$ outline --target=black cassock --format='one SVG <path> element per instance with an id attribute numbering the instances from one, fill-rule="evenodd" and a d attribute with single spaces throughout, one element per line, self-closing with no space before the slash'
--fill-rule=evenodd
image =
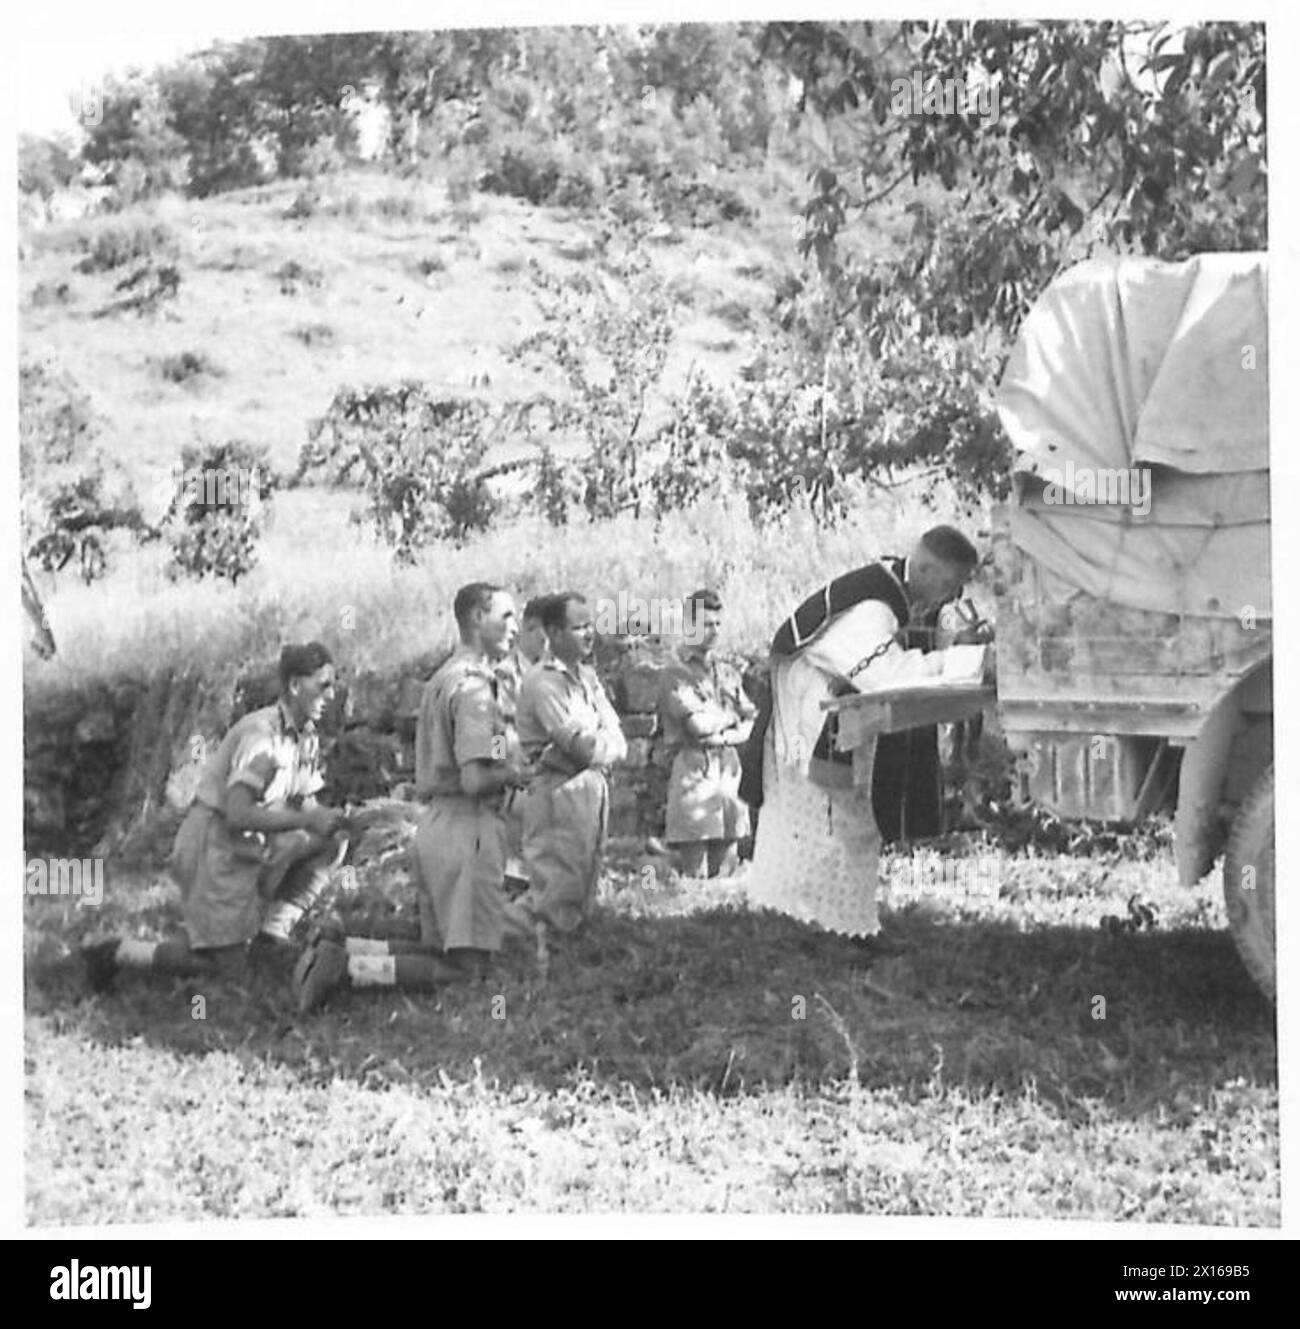
<path id="1" fill-rule="evenodd" d="M 937 725 L 882 735 L 878 738 L 873 771 L 872 800 L 876 821 L 885 844 L 940 835 L 943 830 L 942 770 L 939 757 Z M 933 647 L 940 612 L 936 610 L 920 622 L 908 625 L 900 635 L 904 647 L 929 652 Z"/>

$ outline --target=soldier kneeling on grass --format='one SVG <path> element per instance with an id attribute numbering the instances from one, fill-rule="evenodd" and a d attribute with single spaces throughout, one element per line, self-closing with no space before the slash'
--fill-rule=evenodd
<path id="1" fill-rule="evenodd" d="M 177 833 L 170 869 L 182 892 L 182 933 L 163 942 L 115 938 L 82 948 L 89 983 L 101 991 L 121 969 L 145 970 L 181 976 L 238 975 L 247 962 L 263 972 L 287 977 L 299 950 L 291 939 L 292 930 L 322 895 L 332 872 L 348 850 L 342 831 L 343 812 L 322 805 L 316 800 L 323 783 L 316 726 L 334 692 L 334 669 L 328 649 L 316 642 L 283 647 L 279 665 L 280 697 L 273 705 L 246 714 L 229 731 L 201 774 L 195 800 Z"/>

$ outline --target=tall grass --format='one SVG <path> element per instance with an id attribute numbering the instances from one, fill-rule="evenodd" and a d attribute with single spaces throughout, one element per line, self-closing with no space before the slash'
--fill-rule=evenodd
<path id="1" fill-rule="evenodd" d="M 718 589 L 727 607 L 725 646 L 740 652 L 762 651 L 776 625 L 804 595 L 834 575 L 885 552 L 901 552 L 932 521 L 964 519 L 950 495 L 934 492 L 929 510 L 863 487 L 841 520 L 828 523 L 799 508 L 766 522 L 755 522 L 739 498 L 724 492 L 659 520 L 629 516 L 552 528 L 539 516 L 517 514 L 463 546 L 434 544 L 414 567 L 395 566 L 390 551 L 346 517 L 355 497 L 311 488 L 277 495 L 258 568 L 235 586 L 212 582 L 170 583 L 157 547 L 124 553 L 107 579 L 87 588 L 67 577 L 47 600 L 61 655 L 49 665 L 31 665 L 33 683 L 145 674 L 164 666 L 193 666 L 213 674 L 273 656 L 283 640 L 320 637 L 348 668 L 391 670 L 452 643 L 451 603 L 457 588 L 472 579 L 499 582 L 523 598 L 566 587 L 596 597 L 682 598 L 704 584 Z M 977 516 L 964 518 L 972 532 L 982 524 Z"/>

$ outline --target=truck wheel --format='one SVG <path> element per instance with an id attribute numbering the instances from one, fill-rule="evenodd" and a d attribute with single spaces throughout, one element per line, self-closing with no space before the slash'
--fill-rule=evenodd
<path id="1" fill-rule="evenodd" d="M 1231 932 L 1241 959 L 1254 982 L 1270 1000 L 1276 1002 L 1276 965 L 1274 895 L 1275 861 L 1274 814 L 1274 770 L 1271 765 L 1257 781 L 1233 820 L 1223 871 L 1224 895 Z"/>

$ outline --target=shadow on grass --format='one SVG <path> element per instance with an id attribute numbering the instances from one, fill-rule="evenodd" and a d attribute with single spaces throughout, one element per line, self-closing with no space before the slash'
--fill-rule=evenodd
<path id="1" fill-rule="evenodd" d="M 633 917 L 617 908 L 598 909 L 584 934 L 552 946 L 545 976 L 532 945 L 504 953 L 489 979 L 435 994 L 342 990 L 318 1014 L 298 1017 L 286 985 L 259 992 L 244 984 L 121 977 L 107 995 L 89 995 L 76 956 L 53 958 L 29 937 L 28 1008 L 104 1046 L 137 1040 L 185 1057 L 218 1051 L 283 1065 L 313 1084 L 346 1077 L 369 1087 L 471 1078 L 552 1089 L 580 1076 L 651 1091 L 687 1086 L 728 1097 L 788 1083 L 826 1084 L 853 1074 L 868 1088 L 890 1087 L 911 1100 L 944 1088 L 1015 1095 L 1028 1087 L 1081 1121 L 1102 1105 L 1125 1116 L 1163 1109 L 1177 1123 L 1215 1087 L 1237 1077 L 1258 1085 L 1276 1085 L 1275 1017 L 1241 970 L 1228 934 L 1192 929 L 1120 935 L 1073 926 L 1025 931 L 999 921 L 941 919 L 910 909 L 893 916 L 890 935 L 907 944 L 906 954 L 865 969 L 851 944 L 772 913 L 725 906 L 680 917 Z M 143 900 L 129 919 L 154 931 L 167 911 Z M 197 995 L 203 996 L 203 1019 L 194 1019 Z"/>

